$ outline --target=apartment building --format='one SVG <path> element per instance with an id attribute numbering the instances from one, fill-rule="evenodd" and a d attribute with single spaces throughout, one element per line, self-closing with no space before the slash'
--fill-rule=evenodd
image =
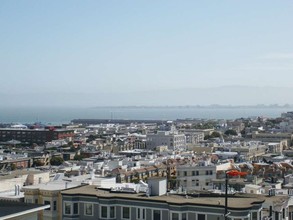
<path id="1" fill-rule="evenodd" d="M 186 138 L 184 134 L 179 134 L 178 132 L 168 131 L 159 131 L 155 134 L 147 134 L 147 140 L 146 145 L 147 149 L 151 149 L 152 150 L 156 148 L 157 146 L 161 146 L 163 145 L 168 146 L 168 149 L 173 150 L 175 150 L 181 148 L 185 148 L 186 146 Z"/>
<path id="2" fill-rule="evenodd" d="M 288 146 L 290 146 L 291 146 L 293 138 L 293 134 L 291 133 L 268 133 L 254 132 L 252 135 L 252 139 L 257 140 L 259 140 L 265 142 L 280 142 L 284 140 L 287 140 Z M 287 146 L 282 146 L 283 149 L 282 150 L 286 148 Z"/>
<path id="3" fill-rule="evenodd" d="M 215 197 L 207 195 L 203 196 L 199 195 L 194 196 L 182 194 L 159 194 L 163 192 L 164 182 L 159 181 L 155 191 L 152 189 L 150 194 L 146 193 L 141 193 L 117 191 L 113 191 L 104 189 L 100 189 L 92 185 L 88 185 L 62 191 L 62 201 L 63 219 L 85 219 L 89 220 L 93 219 L 98 220 L 107 219 L 128 220 L 132 219 L 145 220 L 224 220 L 225 201 L 224 197 Z M 261 219 L 261 211 L 264 200 L 262 197 L 252 196 L 235 196 L 229 199 L 228 205 L 229 219 L 234 220 L 256 220 Z"/>
<path id="4" fill-rule="evenodd" d="M 181 131 L 184 135 L 185 133 L 186 139 L 186 143 L 189 144 L 197 144 L 203 141 L 204 141 L 204 132 L 199 132 L 194 129 L 180 129 L 180 133 Z"/>
<path id="5" fill-rule="evenodd" d="M 216 178 L 216 166 L 211 164 L 207 161 L 203 161 L 203 162 L 188 164 L 181 165 L 177 165 L 177 182 L 178 186 L 181 186 L 183 190 L 189 191 L 196 190 L 208 190 L 213 188 L 212 182 L 213 181 L 211 180 Z"/>
<path id="6" fill-rule="evenodd" d="M 13 140 L 15 140 L 19 141 L 23 143 L 35 143 L 40 144 L 54 140 L 69 138 L 71 138 L 75 135 L 73 130 L 59 129 L 27 129 L 7 128 L 1 128 L 0 131 L 0 142 L 5 142 Z"/>
<path id="7" fill-rule="evenodd" d="M 21 191 L 24 193 L 24 201 L 26 204 L 45 205 L 50 206 L 45 209 L 39 213 L 39 219 L 46 220 L 62 220 L 62 209 L 61 194 L 61 190 L 68 189 L 79 186 L 87 180 L 88 175 L 74 178 L 65 178 L 64 174 L 58 173 L 50 182 L 46 183 L 27 186 L 22 187 Z M 95 181 L 96 179 L 94 178 L 90 181 Z"/>

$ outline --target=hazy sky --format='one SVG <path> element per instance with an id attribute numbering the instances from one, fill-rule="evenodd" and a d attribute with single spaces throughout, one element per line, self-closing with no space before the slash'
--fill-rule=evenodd
<path id="1" fill-rule="evenodd" d="M 201 1 L 191 0 L 177 1 L 109 0 L 67 0 L 34 1 L 26 0 L 0 0 L 0 58 L 1 94 L 4 104 L 10 95 L 28 94 L 35 98 L 39 94 L 52 93 L 58 99 L 58 94 L 96 94 L 103 100 L 103 93 L 108 100 L 111 94 L 152 91 L 188 88 L 205 88 L 231 85 L 262 86 L 293 87 L 293 0 L 277 0 L 220 0 Z M 115 105 L 115 103 L 103 102 L 103 104 Z M 71 102 L 80 102 L 72 97 Z"/>

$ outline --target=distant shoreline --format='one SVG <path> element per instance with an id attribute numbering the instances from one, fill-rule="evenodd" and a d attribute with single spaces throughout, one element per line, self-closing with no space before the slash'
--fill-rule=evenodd
<path id="1" fill-rule="evenodd" d="M 277 109 L 289 108 L 293 107 L 293 105 L 286 104 L 284 105 L 276 105 L 278 104 L 268 105 L 260 104 L 258 105 L 185 105 L 173 106 L 169 105 L 159 106 L 146 106 L 142 105 L 126 106 L 98 106 L 92 107 L 95 109 L 111 108 L 122 109 L 120 108 L 131 109 L 151 109 L 158 108 L 156 109 L 165 108 L 176 109 L 181 108 L 188 109 L 186 108 L 206 109 L 272 109 L 279 108 Z"/>
<path id="2" fill-rule="evenodd" d="M 143 120 L 172 120 L 189 118 L 204 119 L 231 119 L 255 117 L 259 116 L 273 118 L 280 117 L 282 113 L 293 111 L 293 107 L 276 105 L 238 106 L 215 105 L 203 106 L 191 106 L 122 106 L 80 107 L 34 107 L 30 106 L 11 108 L 13 107 L 0 107 L 0 123 L 32 123 L 37 122 L 60 124 L 69 122 L 74 119 L 83 118 L 114 119 Z"/>

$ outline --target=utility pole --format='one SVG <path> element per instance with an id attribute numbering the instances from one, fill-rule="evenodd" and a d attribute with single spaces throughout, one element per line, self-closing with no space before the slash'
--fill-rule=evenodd
<path id="1" fill-rule="evenodd" d="M 227 216 L 228 212 L 228 172 L 225 172 L 225 210 L 224 214 L 225 220 L 229 219 L 228 218 Z"/>
<path id="2" fill-rule="evenodd" d="M 228 212 L 228 181 L 229 176 L 244 176 L 248 174 L 245 172 L 241 172 L 235 169 L 230 169 L 225 171 L 225 204 L 224 219 L 227 220 L 228 220 L 228 214 L 229 216 L 230 212 Z"/>

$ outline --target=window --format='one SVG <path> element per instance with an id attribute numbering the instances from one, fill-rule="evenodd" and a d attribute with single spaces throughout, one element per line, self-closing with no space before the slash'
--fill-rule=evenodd
<path id="1" fill-rule="evenodd" d="M 50 201 L 44 201 L 44 205 L 51 205 Z M 49 210 L 50 210 L 51 207 L 44 209 L 48 211 Z"/>
<path id="2" fill-rule="evenodd" d="M 113 206 L 100 206 L 100 218 L 107 219 L 111 219 L 115 218 L 115 207 Z"/>
<path id="3" fill-rule="evenodd" d="M 77 202 L 71 203 L 73 202 L 64 202 L 64 211 L 65 215 L 75 215 L 79 213 L 79 204 Z"/>
<path id="4" fill-rule="evenodd" d="M 257 216 L 258 218 L 257 213 L 258 212 L 252 212 L 252 218 L 250 219 L 255 220 L 257 220 Z"/>
<path id="5" fill-rule="evenodd" d="M 181 216 L 181 220 L 187 220 L 187 214 L 186 213 L 182 213 Z"/>
<path id="6" fill-rule="evenodd" d="M 93 214 L 93 204 L 91 203 L 85 203 L 84 206 L 84 212 L 86 213 L 83 213 L 87 216 L 92 216 Z"/>
<path id="7" fill-rule="evenodd" d="M 137 219 L 141 220 L 145 220 L 145 211 L 146 213 L 145 208 L 137 208 Z"/>
<path id="8" fill-rule="evenodd" d="M 32 203 L 32 199 L 26 199 L 26 203 Z"/>
<path id="9" fill-rule="evenodd" d="M 198 176 L 199 175 L 199 171 L 196 171 L 196 175 Z"/>
<path id="10" fill-rule="evenodd" d="M 110 218 L 115 218 L 115 208 L 116 207 L 112 206 L 110 208 Z"/>
<path id="11" fill-rule="evenodd" d="M 56 211 L 57 209 L 57 201 L 53 201 L 53 210 Z"/>
<path id="12" fill-rule="evenodd" d="M 187 171 L 184 171 L 184 176 L 187 176 Z"/>
<path id="13" fill-rule="evenodd" d="M 161 210 L 153 210 L 153 220 L 161 220 Z"/>
<path id="14" fill-rule="evenodd" d="M 198 214 L 197 216 L 197 220 L 206 220 L 206 218 L 205 214 Z"/>
<path id="15" fill-rule="evenodd" d="M 122 218 L 125 219 L 130 219 L 130 207 L 122 207 Z"/>
<path id="16" fill-rule="evenodd" d="M 195 176 L 195 171 L 192 171 L 192 176 Z"/>
<path id="17" fill-rule="evenodd" d="M 101 209 L 101 217 L 103 218 L 107 218 L 108 216 L 108 207 L 104 206 L 102 206 Z"/>
<path id="18" fill-rule="evenodd" d="M 179 213 L 172 213 L 171 216 L 171 220 L 179 220 Z"/>
<path id="19" fill-rule="evenodd" d="M 71 203 L 67 202 L 65 202 L 64 205 L 64 212 L 66 215 L 70 215 L 71 213 Z"/>
<path id="20" fill-rule="evenodd" d="M 187 220 L 187 215 L 188 214 L 184 213 L 171 212 L 171 219 L 169 220 Z"/>
<path id="21" fill-rule="evenodd" d="M 78 214 L 78 203 L 73 203 L 73 214 Z"/>

